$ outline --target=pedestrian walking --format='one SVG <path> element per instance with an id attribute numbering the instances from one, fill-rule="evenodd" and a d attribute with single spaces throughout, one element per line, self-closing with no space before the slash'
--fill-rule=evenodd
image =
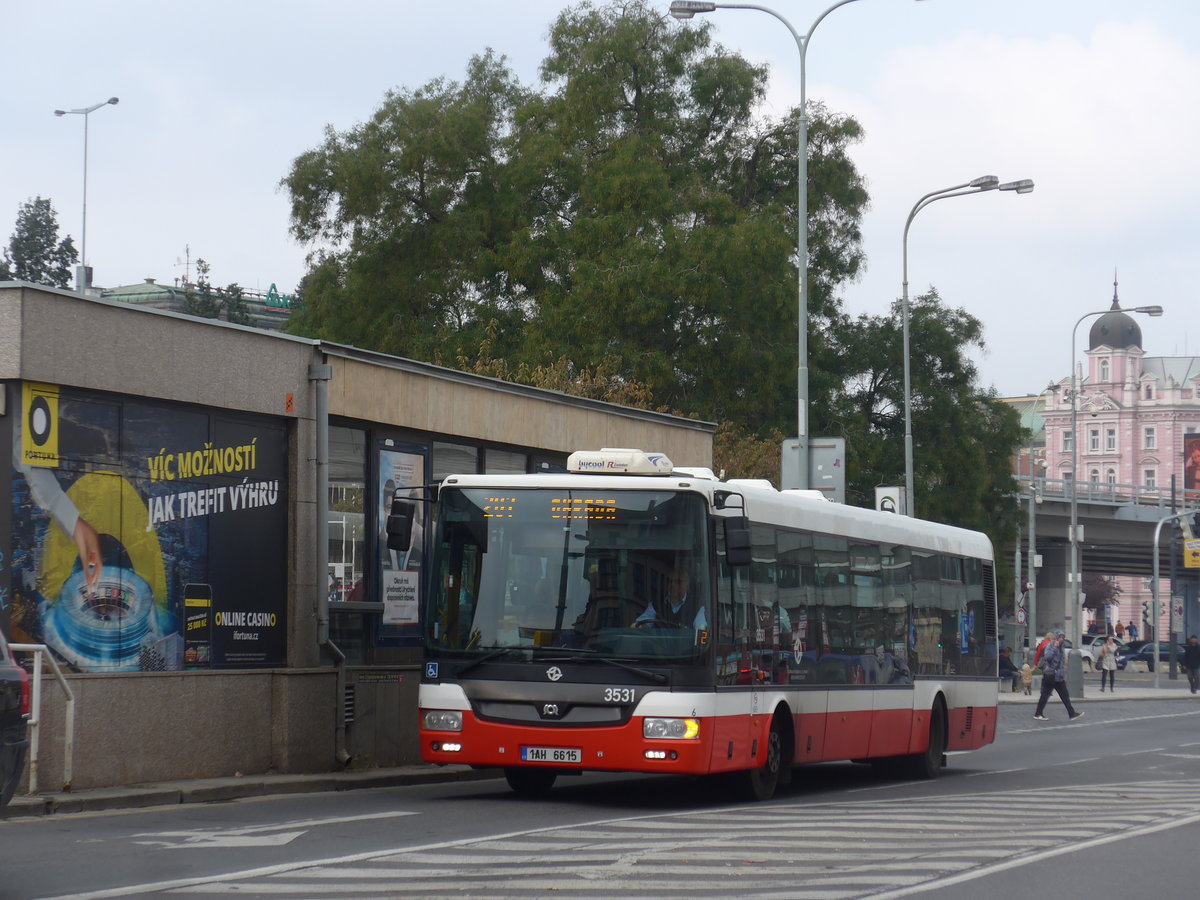
<path id="1" fill-rule="evenodd" d="M 1028 696 L 1031 696 L 1032 692 L 1033 671 L 1030 664 L 1026 663 L 1021 667 L 1020 674 L 1021 682 L 1023 689 L 1023 693 Z"/>
<path id="2" fill-rule="evenodd" d="M 1196 694 L 1200 686 L 1200 642 L 1195 634 L 1190 636 L 1184 649 L 1183 662 L 1189 682 L 1191 693 Z"/>
<path id="3" fill-rule="evenodd" d="M 1071 702 L 1066 681 L 1065 668 L 1066 655 L 1063 646 L 1065 635 L 1063 631 L 1059 630 L 1053 633 L 1053 641 L 1046 646 L 1041 656 L 1042 682 L 1041 691 L 1034 718 L 1039 721 L 1048 720 L 1044 714 L 1046 703 L 1051 692 L 1057 692 L 1071 720 L 1082 717 L 1084 713 L 1075 709 Z"/>
<path id="4" fill-rule="evenodd" d="M 1138 638 L 1138 628 L 1132 619 L 1127 626 L 1127 634 L 1130 641 L 1137 640 Z"/>
<path id="5" fill-rule="evenodd" d="M 1125 635 L 1125 627 L 1122 622 L 1118 620 L 1115 627 L 1115 634 L 1118 641 L 1123 640 Z"/>
<path id="6" fill-rule="evenodd" d="M 1110 693 L 1115 691 L 1115 672 L 1117 668 L 1116 654 L 1117 650 L 1115 639 L 1110 636 L 1101 647 L 1095 666 L 1101 671 L 1101 683 L 1100 692 L 1104 692 L 1106 678 L 1108 683 L 1108 688 Z"/>

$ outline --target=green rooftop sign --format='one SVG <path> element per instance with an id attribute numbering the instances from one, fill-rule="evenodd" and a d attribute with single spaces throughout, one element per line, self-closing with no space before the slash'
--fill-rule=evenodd
<path id="1" fill-rule="evenodd" d="M 291 309 L 291 295 L 281 294 L 277 291 L 276 285 L 272 282 L 266 295 L 265 305 L 269 307 Z"/>

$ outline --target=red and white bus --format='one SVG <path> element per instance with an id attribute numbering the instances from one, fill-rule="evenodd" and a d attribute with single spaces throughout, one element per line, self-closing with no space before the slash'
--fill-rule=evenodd
<path id="1" fill-rule="evenodd" d="M 421 613 L 427 656 L 419 696 L 422 756 L 427 762 L 503 768 L 511 787 L 522 794 L 549 791 L 557 776 L 592 770 L 690 774 L 735 773 L 753 798 L 767 799 L 797 765 L 830 760 L 876 760 L 921 777 L 935 777 L 948 752 L 975 749 L 994 739 L 997 705 L 996 611 L 992 547 L 981 533 L 827 501 L 814 491 L 777 491 L 765 481 L 720 481 L 707 469 L 677 469 L 662 454 L 610 449 L 571 454 L 566 474 L 450 475 L 438 488 L 432 521 L 430 581 Z M 404 532 L 404 515 L 389 520 L 389 531 Z M 686 594 L 670 595 L 685 574 Z"/>

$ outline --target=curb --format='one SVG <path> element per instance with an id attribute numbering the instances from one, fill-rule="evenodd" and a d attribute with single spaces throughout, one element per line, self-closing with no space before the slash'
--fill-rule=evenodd
<path id="1" fill-rule="evenodd" d="M 0 820 L 24 817 L 121 809 L 133 809 L 192 803 L 205 803 L 271 795 L 325 792 L 490 779 L 502 776 L 500 769 L 476 769 L 466 766 L 433 766 L 415 765 L 396 768 L 313 774 L 273 774 L 216 778 L 156 784 L 149 784 L 15 796 L 8 805 L 0 809 Z"/>

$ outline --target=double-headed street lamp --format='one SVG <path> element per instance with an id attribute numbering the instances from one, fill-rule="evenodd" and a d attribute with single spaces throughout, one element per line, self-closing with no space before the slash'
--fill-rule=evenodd
<path id="1" fill-rule="evenodd" d="M 1138 313 L 1156 317 L 1163 316 L 1163 307 L 1159 305 L 1138 306 L 1131 309 L 1123 309 L 1117 304 L 1115 293 L 1113 305 L 1108 309 L 1084 313 L 1072 328 L 1070 397 L 1071 407 L 1071 459 L 1072 463 L 1071 482 L 1069 538 L 1070 552 L 1070 568 L 1068 590 L 1068 608 L 1073 621 L 1072 638 L 1076 647 L 1080 647 L 1081 633 L 1081 589 L 1078 530 L 1078 504 L 1077 499 L 1079 478 L 1078 463 L 1079 437 L 1077 427 L 1078 393 L 1076 370 L 1076 346 L 1075 342 L 1078 326 L 1087 318 L 1115 313 Z"/>
<path id="2" fill-rule="evenodd" d="M 1034 181 L 1027 179 L 1001 184 L 996 176 L 980 176 L 968 182 L 948 187 L 926 194 L 914 205 L 906 221 L 903 234 L 903 265 L 902 310 L 904 397 L 905 432 L 904 438 L 905 487 L 906 491 L 905 514 L 915 517 L 914 467 L 911 407 L 910 320 L 908 288 L 908 233 L 914 218 L 925 207 L 938 200 L 981 193 L 996 190 L 1024 194 L 1034 191 Z"/>
<path id="3" fill-rule="evenodd" d="M 691 19 L 695 14 L 712 12 L 718 9 L 749 9 L 765 12 L 780 21 L 791 33 L 800 54 L 800 97 L 798 131 L 798 275 L 799 289 L 798 314 L 798 403 L 797 422 L 798 452 L 796 462 L 798 483 L 780 486 L 805 489 L 809 488 L 809 450 L 808 417 L 809 394 L 807 333 L 808 329 L 807 288 L 808 253 L 807 168 L 808 122 L 806 107 L 806 54 L 813 31 L 830 12 L 856 0 L 840 0 L 829 7 L 817 17 L 805 34 L 799 34 L 786 18 L 774 10 L 761 5 L 744 3 L 699 2 L 699 0 L 674 0 L 670 7 L 670 14 L 677 19 Z"/>
<path id="4" fill-rule="evenodd" d="M 107 100 L 84 108 L 72 109 L 54 109 L 54 114 L 59 117 L 75 114 L 84 116 L 83 196 L 82 221 L 80 263 L 76 270 L 76 291 L 85 292 L 88 286 L 86 275 L 87 268 L 86 247 L 87 193 L 88 126 L 88 118 L 91 113 L 107 105 L 116 105 L 120 99 L 116 97 L 112 97 Z"/>

